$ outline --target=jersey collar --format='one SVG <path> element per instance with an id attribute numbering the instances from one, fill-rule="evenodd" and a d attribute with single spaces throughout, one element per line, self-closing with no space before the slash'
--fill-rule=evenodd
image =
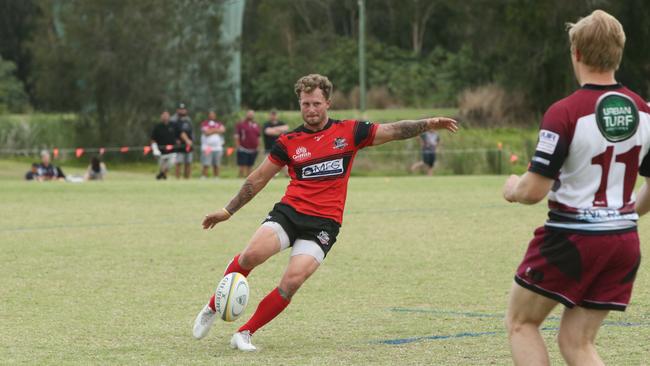
<path id="1" fill-rule="evenodd" d="M 304 127 L 304 124 L 297 128 L 298 133 L 299 132 L 302 132 L 312 134 L 320 133 L 324 131 L 329 128 L 332 124 L 334 120 L 330 118 L 329 118 L 327 123 L 326 124 L 323 129 L 316 131 L 311 130 Z"/>
<path id="2" fill-rule="evenodd" d="M 617 89 L 622 87 L 624 86 L 620 83 L 616 83 L 616 84 L 605 85 L 589 84 L 584 84 L 581 89 L 598 90 L 604 90 Z"/>

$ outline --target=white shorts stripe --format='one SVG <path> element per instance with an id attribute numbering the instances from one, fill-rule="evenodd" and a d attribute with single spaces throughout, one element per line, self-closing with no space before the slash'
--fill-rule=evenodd
<path id="1" fill-rule="evenodd" d="M 313 257 L 319 264 L 323 262 L 325 255 L 322 249 L 313 241 L 301 239 L 297 239 L 292 247 L 291 256 L 300 255 L 308 255 Z"/>
<path id="2" fill-rule="evenodd" d="M 288 235 L 287 234 L 283 228 L 279 223 L 271 221 L 267 221 L 262 224 L 262 225 L 270 228 L 274 230 L 280 242 L 280 251 L 284 250 L 288 248 L 290 244 Z"/>

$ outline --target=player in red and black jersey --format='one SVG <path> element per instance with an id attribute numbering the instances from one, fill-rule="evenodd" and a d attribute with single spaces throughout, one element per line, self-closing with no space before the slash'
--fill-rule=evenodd
<path id="1" fill-rule="evenodd" d="M 418 120 L 410 120 L 381 124 L 352 120 L 339 121 L 328 118 L 332 88 L 331 82 L 324 76 L 313 74 L 299 79 L 294 89 L 299 99 L 304 125 L 280 137 L 268 157 L 246 180 L 238 194 L 224 208 L 205 216 L 202 228 L 210 229 L 220 222 L 227 220 L 254 197 L 283 167 L 287 166 L 291 180 L 281 201 L 275 205 L 260 228 L 256 232 L 244 250 L 233 258 L 224 274 L 238 272 L 247 276 L 251 270 L 282 250 L 291 247 L 291 258 L 279 285 L 264 298 L 251 318 L 232 336 L 231 347 L 246 351 L 256 350 L 250 339 L 252 334 L 282 312 L 298 289 L 318 268 L 335 242 L 341 225 L 351 167 L 357 152 L 364 147 L 382 144 L 391 141 L 415 137 L 426 131 L 443 128 L 455 133 L 458 129 L 456 121 L 442 117 Z M 214 295 L 195 319 L 193 334 L 196 338 L 204 338 L 215 318 Z"/>
<path id="2" fill-rule="evenodd" d="M 543 227 L 538 228 L 515 275 L 506 318 L 513 359 L 516 365 L 549 365 L 549 359 L 539 327 L 556 305 L 565 305 L 558 335 L 558 343 L 563 357 L 569 365 L 603 365 L 594 344 L 598 330 L 610 310 L 624 311 L 629 302 L 636 273 L 641 260 L 637 223 L 638 217 L 650 210 L 650 195 L 647 188 L 650 179 L 650 109 L 638 95 L 616 82 L 615 73 L 621 61 L 625 37 L 621 24 L 609 14 L 599 10 L 570 26 L 571 55 L 576 77 L 582 88 L 552 105 L 545 114 L 540 129 L 538 144 L 527 173 L 520 177 L 511 175 L 504 187 L 504 198 L 511 202 L 534 204 L 548 196 L 549 216 Z M 633 190 L 638 173 L 645 177 L 646 182 L 635 199 Z"/>

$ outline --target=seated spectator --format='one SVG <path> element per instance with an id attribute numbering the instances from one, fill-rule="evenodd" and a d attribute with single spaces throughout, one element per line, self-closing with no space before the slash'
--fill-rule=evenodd
<path id="1" fill-rule="evenodd" d="M 105 163 L 100 160 L 99 157 L 96 156 L 91 159 L 91 163 L 90 163 L 84 176 L 84 180 L 103 180 L 103 179 L 107 172 L 106 168 Z"/>
<path id="2" fill-rule="evenodd" d="M 31 168 L 31 170 L 27 172 L 25 176 L 25 180 L 32 181 L 30 180 L 38 181 L 40 180 L 39 173 L 38 175 L 38 170 L 39 164 L 37 163 L 32 163 Z"/>
<path id="3" fill-rule="evenodd" d="M 50 155 L 48 151 L 44 150 L 40 153 L 41 157 L 41 163 L 39 164 L 37 169 L 40 180 L 48 181 L 51 180 L 65 180 L 65 175 L 61 169 L 51 164 L 50 159 Z"/>

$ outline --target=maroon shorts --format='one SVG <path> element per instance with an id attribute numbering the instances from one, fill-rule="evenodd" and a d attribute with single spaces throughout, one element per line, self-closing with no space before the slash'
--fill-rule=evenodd
<path id="1" fill-rule="evenodd" d="M 515 280 L 520 286 L 557 301 L 570 308 L 576 305 L 587 308 L 624 311 L 630 300 L 633 284 L 641 260 L 639 239 L 636 231 L 612 234 L 587 234 L 562 231 L 547 227 L 539 227 L 535 232 L 524 258 L 517 271 Z"/>

